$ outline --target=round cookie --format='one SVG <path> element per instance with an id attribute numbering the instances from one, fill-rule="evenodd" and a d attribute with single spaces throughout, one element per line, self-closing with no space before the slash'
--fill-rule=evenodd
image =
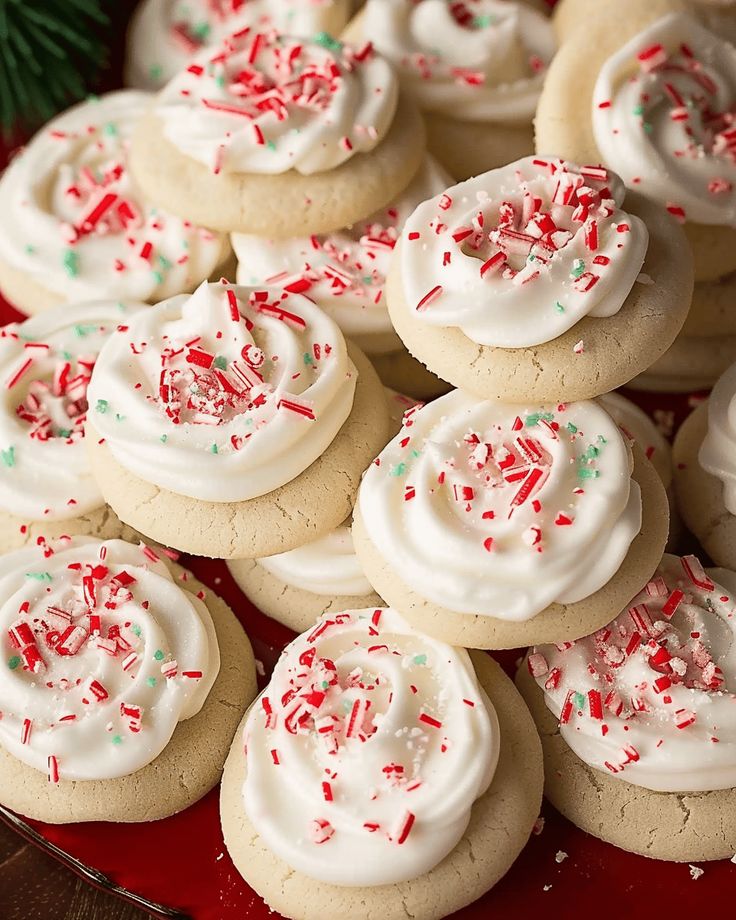
<path id="1" fill-rule="evenodd" d="M 349 523 L 345 523 L 320 539 L 282 555 L 257 559 L 237 559 L 228 562 L 228 569 L 241 590 L 261 612 L 298 633 L 309 629 L 323 613 L 383 606 L 382 600 L 373 590 L 363 574 L 353 548 Z"/>
<path id="2" fill-rule="evenodd" d="M 61 778 L 51 783 L 47 774 L 22 762 L 0 746 L 0 796 L 4 805 L 26 816 L 48 823 L 66 823 L 91 821 L 132 822 L 157 820 L 179 812 L 199 799 L 218 783 L 233 733 L 242 713 L 257 692 L 254 657 L 248 638 L 227 605 L 179 566 L 167 563 L 178 584 L 191 595 L 202 596 L 212 619 L 220 651 L 220 669 L 206 700 L 197 714 L 180 722 L 163 750 L 147 765 L 127 775 L 106 779 L 69 780 L 63 778 L 63 761 L 58 766 Z M 147 715 L 143 712 L 144 732 Z"/>
<path id="3" fill-rule="evenodd" d="M 457 391 L 407 416 L 402 430 L 365 474 L 354 513 L 353 536 L 359 560 L 373 588 L 415 627 L 450 644 L 472 648 L 515 648 L 536 641 L 571 641 L 605 624 L 640 588 L 655 569 L 667 541 L 668 500 L 659 475 L 635 445 L 632 469 L 630 450 L 616 424 L 594 402 L 558 407 L 562 414 L 520 411 L 519 421 L 510 428 L 522 432 L 518 448 L 506 423 L 481 403 L 473 406 L 470 398 Z M 600 504 L 589 506 L 597 482 L 611 487 Z M 534 420 L 556 426 L 548 437 Z M 577 519 L 589 532 L 575 531 Z M 523 459 L 525 449 L 533 459 Z"/>
<path id="4" fill-rule="evenodd" d="M 687 135 L 683 142 L 708 145 L 697 157 L 703 165 L 691 174 L 680 172 L 679 155 L 660 149 L 669 143 L 666 135 L 660 145 L 658 132 L 629 127 L 648 114 L 664 126 L 676 119 L 678 100 L 687 99 L 682 105 L 704 105 L 705 95 L 699 93 L 697 76 L 692 87 L 679 86 L 675 96 L 667 96 L 668 76 L 658 58 L 646 58 L 647 50 L 662 45 L 676 53 L 683 42 L 693 51 L 683 67 L 674 59 L 673 72 L 687 73 L 687 66 L 716 75 L 716 82 L 723 81 L 725 99 L 736 78 L 736 53 L 729 44 L 703 29 L 693 17 L 680 14 L 681 0 L 661 0 L 651 3 L 610 2 L 577 33 L 563 43 L 546 76 L 535 119 L 536 148 L 542 155 L 554 150 L 555 154 L 582 163 L 603 163 L 618 172 L 627 184 L 667 206 L 684 224 L 694 255 L 696 281 L 712 281 L 736 271 L 736 231 L 733 213 L 733 184 L 729 178 L 733 169 L 727 158 L 713 153 L 713 141 Z M 615 63 L 637 66 L 636 54 L 643 54 L 640 105 L 632 98 L 640 75 L 636 73 L 625 84 L 626 92 L 608 84 L 614 82 Z M 668 108 L 672 114 L 653 115 L 656 106 Z M 681 135 L 672 133 L 673 143 L 679 143 Z M 715 113 L 709 112 L 705 118 L 710 124 Z M 619 107 L 616 99 L 626 95 Z M 665 52 L 664 67 L 670 66 Z"/>
<path id="5" fill-rule="evenodd" d="M 680 334 L 667 351 L 647 370 L 633 379 L 629 385 L 636 389 L 647 389 L 666 392 L 689 393 L 711 388 L 717 380 L 736 360 L 736 335 L 732 336 L 727 335 L 707 337 L 697 337 Z"/>
<path id="6" fill-rule="evenodd" d="M 245 813 L 242 790 L 247 773 L 239 733 L 226 763 L 221 792 L 221 819 L 227 848 L 238 870 L 274 911 L 298 920 L 315 920 L 328 914 L 402 920 L 409 914 L 429 920 L 438 920 L 483 895 L 505 874 L 525 844 L 538 813 L 542 778 L 538 738 L 528 713 L 511 682 L 489 656 L 474 653 L 472 659 L 480 685 L 494 705 L 500 729 L 500 755 L 491 786 L 473 805 L 469 824 L 460 842 L 437 866 L 417 878 L 398 883 L 368 887 L 344 887 L 321 882 L 293 869 L 268 848 Z"/>
<path id="7" fill-rule="evenodd" d="M 630 191 L 626 196 L 625 211 L 617 211 L 611 198 L 601 199 L 595 244 L 584 244 L 587 232 L 576 217 L 574 188 L 564 209 L 553 203 L 561 184 L 586 181 L 607 196 L 609 182 L 617 204 L 623 201 L 624 189 L 615 177 L 553 161 L 529 159 L 454 187 L 443 196 L 421 205 L 407 222 L 394 256 L 387 287 L 389 311 L 395 328 L 410 352 L 440 377 L 483 398 L 514 402 L 588 399 L 619 387 L 652 364 L 676 337 L 687 315 L 692 287 L 692 265 L 685 237 L 662 209 Z M 537 218 L 525 216 L 524 190 L 542 200 Z M 478 194 L 490 193 L 481 230 L 475 227 Z M 534 226 L 554 227 L 550 244 L 538 243 L 530 232 Z M 506 195 L 519 202 L 513 220 L 501 212 Z M 534 258 L 520 261 L 518 242 Z M 529 281 L 517 281 L 524 270 Z M 492 245 L 486 243 L 490 223 Z M 554 208 L 557 222 L 549 216 Z"/>
<path id="8" fill-rule="evenodd" d="M 234 267 L 228 238 L 180 219 L 171 212 L 153 207 L 129 173 L 129 142 L 135 125 L 151 103 L 151 95 L 120 90 L 80 104 L 51 120 L 12 161 L 0 180 L 0 206 L 6 216 L 6 228 L 0 235 L 0 285 L 5 297 L 26 314 L 34 314 L 64 303 L 104 299 L 155 302 L 178 293 L 190 291 L 209 276 L 218 279 Z"/>
<path id="9" fill-rule="evenodd" d="M 428 149 L 456 179 L 464 179 L 531 154 L 534 148 L 532 119 L 546 68 L 556 48 L 543 2 L 498 2 L 494 0 L 475 0 L 463 5 L 403 1 L 386 3 L 381 0 L 369 0 L 344 31 L 343 38 L 356 43 L 368 40 L 396 66 L 404 90 L 418 105 L 426 122 Z"/>
<path id="10" fill-rule="evenodd" d="M 115 514 L 106 506 L 89 467 L 83 439 L 87 405 L 87 389 L 97 356 L 109 333 L 144 308 L 143 304 L 104 301 L 64 305 L 18 324 L 7 325 L 0 330 L 0 377 L 4 382 L 0 416 L 0 553 L 43 539 L 49 540 L 64 535 L 88 535 L 106 539 L 121 537 L 135 540 L 135 532 L 121 523 Z"/>
<path id="11" fill-rule="evenodd" d="M 362 472 L 388 438 L 389 418 L 383 388 L 367 358 L 353 345 L 346 346 L 336 325 L 304 297 L 269 292 L 226 285 L 208 285 L 189 298 L 174 298 L 141 315 L 140 321 L 108 342 L 98 360 L 89 393 L 92 410 L 86 439 L 94 475 L 107 502 L 124 521 L 152 539 L 186 552 L 219 558 L 253 558 L 291 550 L 332 530 L 349 516 Z M 160 382 L 162 348 L 176 352 L 169 379 Z M 130 344 L 146 341 L 137 364 L 130 363 Z M 177 338 L 162 339 L 168 329 L 175 330 Z M 187 349 L 190 341 L 199 340 L 196 349 Z"/>
<path id="12" fill-rule="evenodd" d="M 713 660 L 724 662 L 721 634 L 708 628 L 713 612 L 701 608 L 703 592 L 698 587 L 695 601 L 688 599 L 688 579 L 669 595 L 644 592 L 635 600 L 644 604 L 623 612 L 610 628 L 601 632 L 596 654 L 584 640 L 586 650 L 579 654 L 581 643 L 565 652 L 550 646 L 535 647 L 519 668 L 516 681 L 540 733 L 545 759 L 545 794 L 555 807 L 579 828 L 622 849 L 657 859 L 685 862 L 730 858 L 736 846 L 736 790 L 728 783 L 735 770 L 728 762 L 729 734 L 728 710 L 733 691 L 721 693 L 722 679 Z M 679 635 L 692 629 L 687 619 L 678 621 L 677 607 L 681 603 L 706 625 L 702 640 L 683 641 L 677 650 L 687 666 L 683 679 L 661 664 L 644 664 L 631 636 L 631 620 L 638 611 L 646 611 L 656 637 L 648 640 L 665 662 Z M 699 566 L 695 557 L 664 557 L 661 575 L 650 584 L 651 591 L 670 592 L 671 574 L 680 561 Z M 728 590 L 734 589 L 733 573 L 712 569 L 713 576 L 728 577 Z M 607 666 L 605 652 L 625 661 Z M 657 614 L 668 606 L 676 612 L 657 620 Z M 718 736 L 726 744 L 714 745 L 709 735 Z M 673 640 L 668 642 L 672 622 L 676 625 Z M 721 622 L 728 622 L 729 613 L 720 612 Z M 586 660 L 591 665 L 586 678 L 583 672 Z M 628 698 L 635 686 L 641 696 Z M 634 680 L 640 674 L 650 679 Z M 720 595 L 724 587 L 714 585 Z"/>
<path id="13" fill-rule="evenodd" d="M 196 223 L 202 221 L 214 229 L 282 238 L 330 232 L 354 223 L 398 196 L 420 168 L 426 144 L 423 123 L 413 104 L 398 96 L 398 84 L 390 66 L 368 48 L 352 49 L 330 39 L 297 40 L 274 33 L 245 34 L 228 39 L 221 48 L 205 50 L 167 86 L 139 125 L 132 143 L 131 162 L 136 179 L 155 202 Z M 241 76 L 253 70 L 259 81 L 239 83 Z M 274 106 L 258 103 L 267 87 Z M 304 81 L 315 80 L 309 94 L 300 90 Z M 288 56 L 290 64 L 285 71 L 278 62 Z M 275 105 L 280 118 L 267 117 Z"/>
<path id="14" fill-rule="evenodd" d="M 310 0 L 249 0 L 245 2 L 213 3 L 208 0 L 144 0 L 135 10 L 128 29 L 125 75 L 126 84 L 141 89 L 158 90 L 190 63 L 194 55 L 204 46 L 216 45 L 231 34 L 246 28 L 264 29 L 274 27 L 296 34 L 312 36 L 320 33 L 339 34 L 350 14 L 350 0 L 321 0 L 315 3 Z"/>
<path id="15" fill-rule="evenodd" d="M 736 568 L 736 516 L 727 509 L 724 502 L 724 487 L 721 481 L 701 467 L 698 455 L 706 435 L 708 427 L 708 405 L 704 403 L 692 412 L 679 429 L 673 446 L 675 492 L 679 511 L 687 527 L 696 537 L 707 553 L 717 564 L 730 568 Z"/>

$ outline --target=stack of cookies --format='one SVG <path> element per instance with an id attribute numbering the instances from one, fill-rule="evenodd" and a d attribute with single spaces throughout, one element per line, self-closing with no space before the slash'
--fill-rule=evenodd
<path id="1" fill-rule="evenodd" d="M 0 288 L 30 319 L 1 330 L 0 357 L 6 396 L 0 416 L 0 583 L 6 668 L 0 677 L 0 801 L 45 821 L 147 821 L 182 810 L 221 781 L 221 819 L 226 845 L 239 872 L 270 907 L 287 917 L 442 918 L 484 895 L 513 864 L 534 828 L 543 794 L 578 827 L 627 850 L 666 860 L 722 859 L 736 851 L 734 599 L 736 588 L 736 376 L 731 368 L 680 432 L 673 453 L 647 415 L 615 390 L 626 385 L 688 391 L 711 384 L 736 357 L 729 330 L 734 254 L 736 50 L 706 4 L 601 0 L 592 23 L 580 0 L 562 0 L 553 22 L 530 0 L 370 0 L 354 15 L 348 0 L 222 4 L 145 0 L 131 27 L 126 90 L 83 103 L 53 121 L 15 158 L 0 181 L 8 218 L 0 228 Z M 180 553 L 222 560 L 254 606 L 296 632 L 259 697 L 251 645 L 229 609 L 180 566 Z M 676 509 L 720 569 L 705 569 L 693 553 L 680 556 Z M 487 651 L 526 648 L 515 687 Z"/>

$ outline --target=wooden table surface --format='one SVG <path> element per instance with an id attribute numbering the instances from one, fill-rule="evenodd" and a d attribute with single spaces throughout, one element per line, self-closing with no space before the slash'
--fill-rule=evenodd
<path id="1" fill-rule="evenodd" d="M 98 890 L 45 853 L 0 822 L 0 917 L 4 920 L 150 920 L 150 915 L 112 895 Z"/>

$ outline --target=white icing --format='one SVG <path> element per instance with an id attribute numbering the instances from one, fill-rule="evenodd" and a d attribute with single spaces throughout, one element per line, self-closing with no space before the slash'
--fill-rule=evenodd
<path id="1" fill-rule="evenodd" d="M 247 771 L 243 794 L 246 813 L 266 845 L 292 868 L 320 881 L 343 886 L 384 885 L 416 878 L 433 868 L 458 844 L 468 825 L 473 804 L 487 789 L 495 772 L 500 746 L 499 728 L 493 706 L 480 687 L 466 650 L 456 649 L 415 632 L 390 608 L 328 615 L 286 647 L 261 698 L 253 705 L 245 727 Z"/>
<path id="2" fill-rule="evenodd" d="M 553 159 L 529 157 L 458 184 L 445 193 L 419 205 L 405 223 L 399 253 L 404 296 L 418 321 L 433 325 L 458 327 L 477 344 L 507 348 L 527 347 L 554 340 L 586 316 L 610 317 L 620 310 L 640 272 L 648 246 L 648 230 L 640 219 L 621 210 L 626 189 L 614 174 Z"/>
<path id="3" fill-rule="evenodd" d="M 6 327 L 0 332 L 0 383 L 2 395 L 0 406 L 0 508 L 7 513 L 29 520 L 68 520 L 103 506 L 104 500 L 90 470 L 83 438 L 87 406 L 87 387 L 96 358 L 111 329 L 126 322 L 142 305 L 105 302 L 67 305 L 47 311 L 20 324 Z"/>
<path id="4" fill-rule="evenodd" d="M 144 548 L 121 542 L 77 538 L 59 541 L 54 548 L 36 547 L 4 555 L 0 560 L 0 630 L 3 664 L 0 670 L 0 743 L 11 755 L 31 767 L 68 780 L 104 780 L 131 774 L 149 764 L 166 748 L 178 723 L 199 713 L 219 671 L 219 650 L 212 620 L 204 602 L 178 587 L 166 565 L 144 554 Z M 124 707 L 140 707 L 140 712 L 124 711 Z"/>
<path id="5" fill-rule="evenodd" d="M 220 46 L 204 50 L 161 91 L 153 111 L 162 123 L 165 136 L 180 152 L 218 172 L 281 174 L 293 169 L 304 175 L 332 170 L 355 154 L 372 151 L 390 129 L 398 99 L 398 82 L 390 65 L 367 47 L 359 50 L 344 46 L 328 37 L 320 41 L 287 37 L 273 31 L 259 32 L 254 29 L 228 39 Z"/>
<path id="6" fill-rule="evenodd" d="M 398 69 L 402 84 L 425 111 L 439 112 L 464 121 L 484 121 L 508 123 L 530 122 L 534 114 L 546 68 L 555 52 L 555 40 L 549 19 L 527 3 L 504 0 L 462 0 L 458 3 L 435 0 L 368 0 L 362 15 L 361 31 Z"/>
<path id="7" fill-rule="evenodd" d="M 662 792 L 698 792 L 736 787 L 736 647 L 734 603 L 736 596 L 736 574 L 718 568 L 704 573 L 696 557 L 665 556 L 653 580 L 609 626 L 567 647 L 548 645 L 535 648 L 529 666 L 545 696 L 547 707 L 561 721 L 560 733 L 572 750 L 589 766 L 638 786 Z"/>
<path id="8" fill-rule="evenodd" d="M 71 301 L 113 298 L 154 302 L 180 292 L 210 275 L 222 259 L 223 238 L 145 203 L 128 170 L 128 145 L 135 125 L 153 97 L 133 91 L 120 91 L 76 106 L 49 122 L 11 162 L 0 181 L 0 210 L 5 217 L 0 238 L 0 259 L 46 289 Z"/>
<path id="9" fill-rule="evenodd" d="M 322 32 L 338 35 L 347 22 L 350 10 L 350 0 L 213 0 L 144 0 L 134 18 L 128 38 L 128 79 L 134 86 L 145 89 L 159 89 L 185 67 L 202 47 L 216 45 L 233 33 L 247 27 L 274 27 L 294 35 L 313 35 Z"/>
<path id="10" fill-rule="evenodd" d="M 736 145 L 733 138 L 733 113 L 736 102 L 736 49 L 686 14 L 672 14 L 662 18 L 623 46 L 603 65 L 594 90 L 592 117 L 596 143 L 606 164 L 620 174 L 626 184 L 665 204 L 676 217 L 708 224 L 736 226 Z"/>
<path id="11" fill-rule="evenodd" d="M 630 440 L 636 442 L 653 465 L 666 489 L 671 485 L 673 475 L 671 446 L 649 416 L 635 404 L 618 393 L 611 392 L 598 397 L 598 400 L 612 417 Z"/>
<path id="12" fill-rule="evenodd" d="M 101 351 L 89 388 L 90 420 L 105 440 L 116 461 L 141 479 L 178 494 L 213 502 L 236 502 L 263 495 L 298 477 L 328 447 L 351 412 L 357 376 L 338 327 L 308 299 L 274 290 L 203 283 L 193 295 L 172 298 L 137 315 L 125 331 L 114 333 Z"/>
<path id="13" fill-rule="evenodd" d="M 730 514 L 736 514 L 736 363 L 719 378 L 710 395 L 708 402 L 708 421 L 707 432 L 699 451 L 698 460 L 704 470 L 719 479 L 723 486 L 723 501 Z"/>
<path id="14" fill-rule="evenodd" d="M 508 621 L 528 621 L 554 602 L 573 603 L 592 595 L 615 576 L 641 526 L 641 498 L 638 484 L 631 479 L 629 451 L 620 429 L 596 402 L 581 402 L 560 406 L 514 406 L 481 401 L 457 390 L 405 416 L 404 428 L 389 444 L 364 476 L 357 501 L 372 543 L 403 582 L 423 598 L 453 611 L 491 616 Z"/>
<path id="15" fill-rule="evenodd" d="M 336 321 L 344 333 L 368 353 L 389 353 L 402 349 L 402 344 L 391 323 L 385 306 L 384 287 L 392 251 L 406 219 L 420 202 L 439 193 L 453 181 L 435 161 L 427 157 L 417 176 L 397 200 L 352 226 L 328 235 L 274 240 L 254 235 L 232 234 L 232 244 L 239 261 L 237 280 L 242 284 L 275 284 L 282 288 L 300 290 L 312 299 Z"/>

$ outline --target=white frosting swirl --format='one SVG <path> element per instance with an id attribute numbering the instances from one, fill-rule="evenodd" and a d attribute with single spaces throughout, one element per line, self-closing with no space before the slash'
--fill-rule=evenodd
<path id="1" fill-rule="evenodd" d="M 642 268 L 648 245 L 648 232 L 641 219 L 620 210 L 626 191 L 617 176 L 599 167 L 578 167 L 560 160 L 529 157 L 458 184 L 445 193 L 419 205 L 405 223 L 399 255 L 404 297 L 420 322 L 442 327 L 455 326 L 477 344 L 507 348 L 527 347 L 554 340 L 586 316 L 607 317 L 619 312 Z"/>
<path id="2" fill-rule="evenodd" d="M 339 597 L 359 597 L 373 594 L 373 589 L 365 575 L 356 556 L 349 523 L 344 523 L 323 537 L 288 552 L 258 559 L 258 564 L 281 581 L 291 586 L 314 594 Z"/>
<path id="3" fill-rule="evenodd" d="M 736 49 L 686 14 L 672 14 L 662 18 L 623 46 L 602 67 L 594 91 L 592 118 L 596 143 L 605 162 L 620 174 L 626 184 L 665 204 L 675 217 L 708 224 L 736 226 L 736 138 L 733 125 L 736 102 Z"/>
<path id="4" fill-rule="evenodd" d="M 268 493 L 297 477 L 326 450 L 351 412 L 357 376 L 339 328 L 308 299 L 274 290 L 203 283 L 193 295 L 172 298 L 137 315 L 126 330 L 114 333 L 100 352 L 89 388 L 90 417 L 96 430 L 104 437 L 117 462 L 143 480 L 181 495 L 212 502 L 238 502 Z"/>
<path id="5" fill-rule="evenodd" d="M 734 605 L 736 598 L 736 573 L 720 569 L 704 571 L 696 557 L 665 556 L 654 578 L 614 621 L 591 636 L 562 646 L 546 645 L 533 649 L 528 664 L 544 694 L 547 707 L 560 721 L 560 734 L 576 755 L 591 767 L 641 787 L 664 792 L 697 792 L 736 787 L 736 645 Z"/>
<path id="6" fill-rule="evenodd" d="M 218 674 L 220 663 L 217 640 L 210 614 L 202 601 L 176 585 L 168 568 L 147 548 L 116 540 L 103 542 L 87 538 L 65 539 L 53 546 L 34 547 L 7 554 L 0 559 L 0 625 L 3 661 L 0 670 L 0 744 L 13 756 L 37 770 L 48 771 L 50 780 L 104 780 L 131 774 L 150 763 L 164 750 L 179 722 L 199 712 Z"/>
<path id="7" fill-rule="evenodd" d="M 414 97 L 423 110 L 442 113 L 464 121 L 484 121 L 508 123 L 530 122 L 535 111 L 545 71 L 555 51 L 554 34 L 548 18 L 527 3 L 504 0 L 368 0 L 362 15 L 361 33 L 398 68 L 403 87 Z"/>
<path id="8" fill-rule="evenodd" d="M 87 407 L 87 388 L 97 356 L 112 328 L 124 324 L 142 306 L 105 301 L 78 305 L 65 305 L 45 312 L 18 325 L 7 326 L 0 330 L 0 384 L 3 388 L 0 406 L 0 508 L 10 514 L 29 520 L 65 520 L 77 517 L 104 505 L 104 500 L 90 470 L 83 438 Z"/>
<path id="9" fill-rule="evenodd" d="M 326 615 L 285 649 L 262 696 L 253 705 L 245 727 L 247 773 L 243 791 L 246 814 L 267 846 L 295 870 L 329 884 L 348 886 L 383 885 L 414 879 L 433 868 L 458 844 L 468 824 L 473 803 L 490 785 L 498 759 L 500 740 L 495 710 L 479 685 L 466 651 L 451 647 L 413 631 L 392 608 Z"/>
<path id="10" fill-rule="evenodd" d="M 623 435 L 609 415 L 595 401 L 556 406 L 514 406 L 482 401 L 457 390 L 405 416 L 404 427 L 365 474 L 359 493 L 360 510 L 372 543 L 406 585 L 426 600 L 457 612 L 492 616 L 505 621 L 528 621 L 554 602 L 571 603 L 584 599 L 603 587 L 617 572 L 641 526 L 641 498 L 638 484 L 630 478 L 630 456 Z"/>
<path id="11" fill-rule="evenodd" d="M 628 438 L 637 443 L 645 455 L 653 465 L 666 489 L 670 486 L 673 476 L 671 446 L 649 416 L 633 402 L 615 391 L 596 397 Z"/>
<path id="12" fill-rule="evenodd" d="M 383 138 L 392 123 L 398 99 L 398 82 L 390 65 L 367 46 L 359 50 L 345 46 L 325 35 L 308 40 L 284 36 L 277 32 L 248 29 L 212 49 L 205 49 L 161 91 L 153 110 L 162 122 L 165 136 L 179 151 L 218 172 L 280 174 L 293 169 L 305 176 L 330 170 L 349 160 L 353 154 L 372 151 Z"/>
<path id="13" fill-rule="evenodd" d="M 154 302 L 180 292 L 208 277 L 222 260 L 223 237 L 145 203 L 128 170 L 129 140 L 135 125 L 152 100 L 148 94 L 122 90 L 78 105 L 49 122 L 9 165 L 0 181 L 0 209 L 5 217 L 0 238 L 0 260 L 31 277 L 37 284 L 71 301 L 113 298 Z"/>
<path id="14" fill-rule="evenodd" d="M 239 260 L 237 280 L 243 284 L 274 284 L 287 290 L 295 290 L 305 293 L 336 321 L 344 333 L 368 353 L 388 353 L 402 349 L 401 341 L 395 332 L 385 306 L 384 287 L 392 251 L 405 221 L 420 202 L 441 192 L 453 181 L 434 160 L 427 156 L 421 169 L 409 186 L 397 200 L 351 227 L 326 235 L 276 240 L 253 235 L 233 234 L 232 243 Z"/>
<path id="15" fill-rule="evenodd" d="M 736 516 L 736 363 L 719 378 L 710 395 L 707 406 L 708 418 L 707 432 L 699 451 L 698 460 L 703 469 L 720 480 L 723 485 L 723 501 L 728 511 Z"/>
<path id="16" fill-rule="evenodd" d="M 295 35 L 314 35 L 321 32 L 339 34 L 346 24 L 350 10 L 350 0 L 144 0 L 135 15 L 128 38 L 128 80 L 138 88 L 158 89 L 185 67 L 202 47 L 218 44 L 230 35 L 247 27 L 265 28 L 271 26 Z"/>

